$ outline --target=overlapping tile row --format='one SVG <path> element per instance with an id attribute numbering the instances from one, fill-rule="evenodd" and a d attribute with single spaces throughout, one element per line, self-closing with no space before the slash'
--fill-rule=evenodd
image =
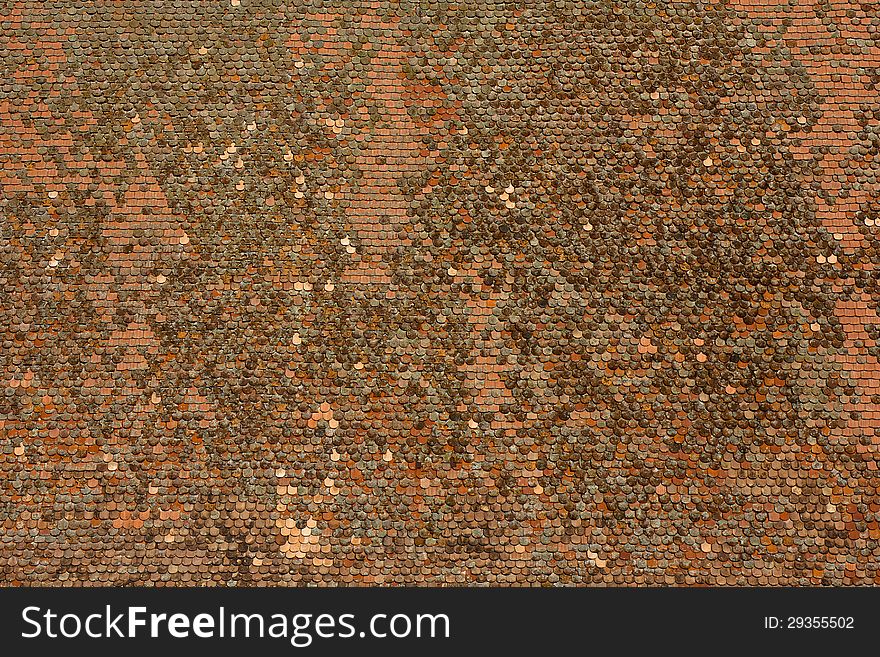
<path id="1" fill-rule="evenodd" d="M 430 2 L 282 0 L 19 0 L 0 7 L 0 341 L 0 581 L 7 585 L 870 585 L 878 580 L 880 400 L 878 352 L 880 17 L 876 3 L 822 2 Z"/>

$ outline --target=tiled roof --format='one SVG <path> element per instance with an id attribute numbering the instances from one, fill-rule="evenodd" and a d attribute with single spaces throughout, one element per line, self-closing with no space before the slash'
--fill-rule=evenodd
<path id="1" fill-rule="evenodd" d="M 730 2 L 185 0 L 17 0 L 0 6 L 0 582 L 9 585 L 711 585 L 864 585 L 880 583 L 878 280 L 880 213 L 880 16 L 876 2 L 734 0 Z"/>

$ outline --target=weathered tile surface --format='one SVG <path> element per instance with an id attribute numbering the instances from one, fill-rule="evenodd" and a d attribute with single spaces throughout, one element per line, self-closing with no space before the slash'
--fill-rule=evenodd
<path id="1" fill-rule="evenodd" d="M 878 280 L 880 213 L 880 8 L 875 2 L 734 0 L 730 2 L 395 2 L 388 0 L 17 0 L 0 5 L 0 578 L 7 585 L 690 585 L 864 585 L 880 583 Z"/>

